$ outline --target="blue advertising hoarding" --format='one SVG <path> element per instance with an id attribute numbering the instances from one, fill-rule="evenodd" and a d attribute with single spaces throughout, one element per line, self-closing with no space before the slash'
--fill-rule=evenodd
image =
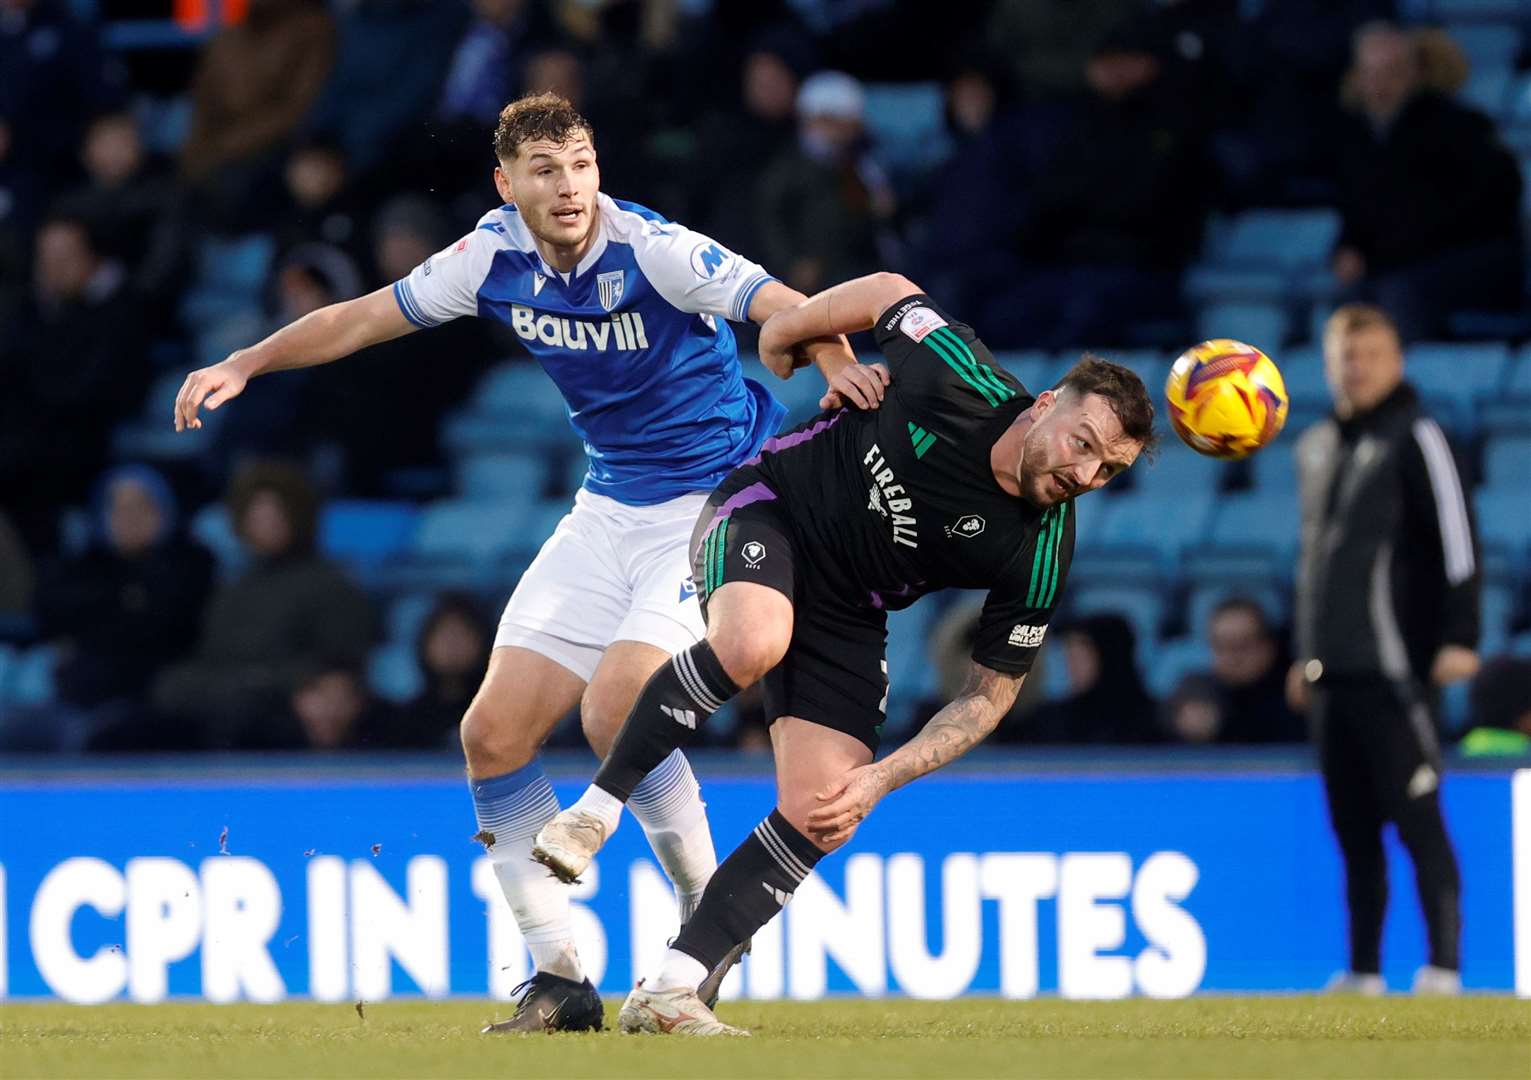
<path id="1" fill-rule="evenodd" d="M 1315 989 L 1346 961 L 1342 879 L 1317 777 L 1305 772 L 1127 771 L 1116 773 L 961 772 L 927 778 L 884 801 L 845 850 L 823 862 L 724 989 L 729 996 L 811 999 L 825 994 L 1151 996 Z M 170 996 L 215 1000 L 378 999 L 396 995 L 509 995 L 530 965 L 480 844 L 464 783 L 451 777 L 385 778 L 305 771 L 291 774 L 7 780 L 0 794 L 0 997 L 154 1001 Z M 1443 797 L 1464 874 L 1463 978 L 1467 987 L 1531 994 L 1531 772 L 1449 775 Z M 576 931 L 586 966 L 604 993 L 620 993 L 653 968 L 675 928 L 674 901 L 638 827 L 628 818 L 574 894 Z M 1411 866 L 1390 841 L 1393 901 L 1384 945 L 1385 975 L 1399 989 L 1426 957 Z M 766 777 L 722 776 L 704 784 L 721 857 L 771 808 L 775 788 Z M 573 780 L 555 785 L 566 802 L 582 788 Z"/>

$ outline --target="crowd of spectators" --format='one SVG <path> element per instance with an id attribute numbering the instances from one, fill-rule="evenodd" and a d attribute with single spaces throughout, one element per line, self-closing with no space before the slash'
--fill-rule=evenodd
<path id="1" fill-rule="evenodd" d="M 439 495 L 441 419 L 469 394 L 483 362 L 516 352 L 515 340 L 474 319 L 386 344 L 354 362 L 261 380 L 216 424 L 202 453 L 151 469 L 115 453 L 111 435 L 167 374 L 202 365 L 316 308 L 390 283 L 472 224 L 492 201 L 490 134 L 502 104 L 521 93 L 556 89 L 592 119 L 607 192 L 648 205 L 752 256 L 804 292 L 882 267 L 905 271 L 980 328 L 992 347 L 1165 346 L 1192 340 L 1179 285 L 1212 212 L 1254 206 L 1338 205 L 1345 222 L 1332 262 L 1338 289 L 1395 301 L 1409 335 L 1439 334 L 1456 306 L 1515 309 L 1523 301 L 1519 171 L 1482 114 L 1448 97 L 1465 64 L 1438 35 L 1394 27 L 1392 0 L 1282 0 L 1245 19 L 1237 0 L 950 0 L 933 22 L 925 5 L 873 2 L 666 3 L 655 0 L 249 0 L 245 16 L 174 58 L 117 52 L 64 0 L 0 0 L 0 618 L 11 640 L 56 642 L 61 721 L 40 740 L 58 748 L 431 746 L 448 742 L 489 650 L 485 597 L 444 594 L 419 635 L 420 697 L 402 705 L 374 699 L 363 667 L 381 615 L 378 603 L 315 550 L 316 511 L 322 495 Z M 1248 743 L 1298 740 L 1303 732 L 1280 702 L 1281 633 L 1255 604 L 1231 602 L 1209 624 L 1214 667 L 1155 703 L 1137 675 L 1131 629 L 1120 618 L 1082 618 L 1057 631 L 1069 692 L 1003 729 L 1015 741 Z M 214 244 L 254 237 L 272 247 L 263 311 L 193 328 L 183 293 Z M 868 121 L 866 84 L 919 81 L 944 87 L 943 127 L 918 154 L 889 158 Z M 186 530 L 187 509 L 226 498 L 246 568 L 226 581 Z M 90 535 L 69 537 L 69 510 L 84 506 Z"/>

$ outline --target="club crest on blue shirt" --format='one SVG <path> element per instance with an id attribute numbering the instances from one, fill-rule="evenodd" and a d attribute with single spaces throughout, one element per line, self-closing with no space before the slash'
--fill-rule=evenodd
<path id="1" fill-rule="evenodd" d="M 624 295 L 624 270 L 615 270 L 598 274 L 597 278 L 598 298 L 604 310 L 610 312 L 618 305 Z"/>

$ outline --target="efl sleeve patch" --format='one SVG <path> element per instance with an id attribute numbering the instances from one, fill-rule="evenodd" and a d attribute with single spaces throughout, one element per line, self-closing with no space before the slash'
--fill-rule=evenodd
<path id="1" fill-rule="evenodd" d="M 923 306 L 916 306 L 904 314 L 898 324 L 899 331 L 918 344 L 931 332 L 949 324 L 931 308 Z"/>

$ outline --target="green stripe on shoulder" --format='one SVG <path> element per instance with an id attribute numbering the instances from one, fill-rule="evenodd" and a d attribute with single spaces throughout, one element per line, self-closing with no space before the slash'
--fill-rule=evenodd
<path id="1" fill-rule="evenodd" d="M 999 402 L 991 388 L 978 378 L 976 370 L 967 365 L 955 351 L 939 337 L 936 331 L 925 336 L 924 343 L 940 356 L 962 379 L 979 392 L 991 407 L 997 407 Z"/>

